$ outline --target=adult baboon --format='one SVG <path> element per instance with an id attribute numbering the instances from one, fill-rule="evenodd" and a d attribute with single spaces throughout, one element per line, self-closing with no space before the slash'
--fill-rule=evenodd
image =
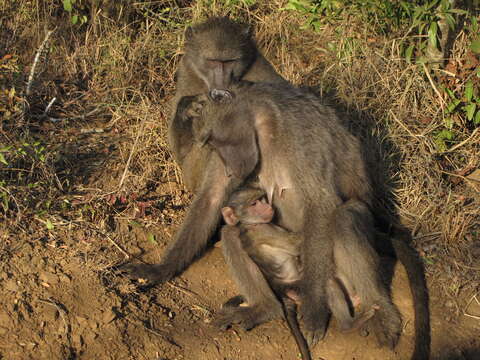
<path id="1" fill-rule="evenodd" d="M 178 116 L 179 102 L 183 97 L 204 94 L 213 89 L 227 89 L 232 82 L 242 79 L 255 82 L 285 83 L 286 81 L 278 74 L 258 50 L 252 37 L 251 27 L 243 24 L 236 23 L 225 17 L 213 17 L 200 24 L 187 28 L 185 32 L 184 54 L 179 64 L 177 72 L 176 94 L 171 104 L 173 113 L 169 126 L 169 138 L 170 148 L 181 168 L 186 186 L 194 192 L 198 189 L 203 178 L 204 171 L 210 155 L 210 150 L 199 146 L 193 142 L 191 123 L 188 118 Z"/>
<path id="2" fill-rule="evenodd" d="M 200 106 L 205 105 L 200 118 L 194 118 L 196 140 L 214 148 L 220 157 L 230 182 L 256 177 L 278 210 L 278 221 L 281 226 L 301 234 L 304 239 L 301 249 L 303 276 L 299 284 L 303 302 L 300 311 L 303 316 L 309 342 L 322 335 L 323 329 L 318 327 L 318 310 L 325 309 L 323 301 L 328 302 L 328 279 L 332 279 L 335 266 L 342 268 L 345 274 L 342 280 L 347 284 L 353 284 L 353 290 L 367 307 L 379 306 L 371 322 L 382 345 L 395 346 L 400 333 L 400 319 L 398 311 L 391 303 L 385 287 L 379 279 L 378 258 L 371 244 L 376 233 L 370 211 L 373 195 L 358 141 L 343 128 L 332 110 L 322 105 L 315 96 L 287 85 L 256 84 L 244 82 L 233 87 L 231 95 L 223 101 L 212 101 L 201 95 Z M 415 303 L 417 337 L 413 359 L 428 359 L 429 343 L 428 301 L 421 269 L 406 244 L 397 239 L 392 239 L 397 254 L 407 268 Z M 241 310 L 231 318 L 242 317 L 258 320 L 259 309 Z M 225 200 L 225 195 L 231 193 L 233 186 L 213 198 Z M 270 314 L 273 318 L 278 308 L 271 304 L 262 308 L 272 309 Z M 248 267 L 239 265 L 236 270 L 246 272 L 249 278 Z M 202 225 L 191 222 L 193 232 Z M 235 261 L 240 263 L 244 260 L 237 257 Z M 255 281 L 248 284 L 255 287 Z M 345 254 L 339 257 L 334 254 Z"/>

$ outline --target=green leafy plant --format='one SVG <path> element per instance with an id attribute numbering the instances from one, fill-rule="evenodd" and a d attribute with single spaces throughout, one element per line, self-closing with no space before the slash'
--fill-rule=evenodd
<path id="1" fill-rule="evenodd" d="M 67 11 L 70 15 L 71 23 L 75 25 L 76 24 L 82 25 L 86 23 L 88 21 L 88 17 L 86 15 L 82 15 L 80 14 L 76 11 L 75 10 L 73 6 L 77 1 L 78 0 L 62 0 L 64 10 Z"/>
<path id="2" fill-rule="evenodd" d="M 474 122 L 472 123 L 479 126 L 480 122 L 480 96 L 478 96 L 478 89 L 475 88 L 472 80 L 468 80 L 461 89 L 460 96 L 456 95 L 455 92 L 447 88 L 444 89 L 448 96 L 449 100 L 447 104 L 446 112 L 449 116 L 455 113 L 458 113 L 468 121 Z"/>

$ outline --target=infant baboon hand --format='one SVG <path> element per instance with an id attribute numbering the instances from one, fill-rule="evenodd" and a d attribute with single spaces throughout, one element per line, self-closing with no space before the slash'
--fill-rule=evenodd
<path id="1" fill-rule="evenodd" d="M 232 98 L 233 100 L 233 93 L 227 90 L 213 89 L 209 92 L 209 96 L 213 101 L 218 102 L 226 102 L 231 100 Z"/>
<path id="2" fill-rule="evenodd" d="M 185 112 L 185 116 L 191 119 L 199 118 L 201 115 L 202 111 L 208 100 L 207 96 L 205 95 L 197 95 L 191 100 L 190 104 L 186 107 Z"/>

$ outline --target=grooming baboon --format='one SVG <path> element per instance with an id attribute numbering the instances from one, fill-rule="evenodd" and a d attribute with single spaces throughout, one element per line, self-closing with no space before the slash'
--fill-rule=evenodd
<path id="1" fill-rule="evenodd" d="M 224 17 L 213 17 L 202 23 L 186 29 L 185 36 L 184 54 L 179 64 L 177 72 L 176 94 L 172 102 L 173 115 L 169 125 L 169 138 L 170 148 L 182 169 L 183 176 L 186 186 L 194 192 L 198 189 L 203 178 L 205 166 L 210 156 L 210 150 L 193 143 L 191 123 L 188 119 L 177 116 L 180 101 L 183 97 L 204 94 L 213 89 L 227 89 L 233 81 L 242 79 L 255 82 L 261 82 L 282 83 L 286 82 L 273 68 L 257 49 L 251 33 L 251 27 L 243 24 L 236 23 Z"/>
<path id="2" fill-rule="evenodd" d="M 310 343 L 313 337 L 322 335 L 320 312 L 324 313 L 329 297 L 327 282 L 336 266 L 347 274 L 345 284 L 353 284 L 363 304 L 376 311 L 371 321 L 380 343 L 394 347 L 400 334 L 400 319 L 398 311 L 391 303 L 385 285 L 379 280 L 378 257 L 372 246 L 376 234 L 370 212 L 373 195 L 358 141 L 343 128 L 332 110 L 322 105 L 315 96 L 287 85 L 257 84 L 245 82 L 232 87 L 232 94 L 223 101 L 212 101 L 201 95 L 201 100 L 205 102 L 196 136 L 198 142 L 207 144 L 218 152 L 230 180 L 258 177 L 261 186 L 278 211 L 279 226 L 301 234 L 304 239 L 301 246 L 303 274 L 299 284 L 303 298 L 301 309 Z M 392 242 L 397 255 L 407 269 L 415 304 L 416 341 L 413 359 L 426 359 L 429 355 L 429 326 L 428 299 L 421 266 L 406 243 L 394 238 Z M 263 320 L 278 315 L 278 308 L 271 304 L 262 308 L 271 310 L 271 314 L 258 317 L 259 309 L 241 309 L 239 314 L 231 315 L 238 322 L 239 318 Z M 234 259 L 237 263 L 236 270 L 249 274 L 248 264 L 242 264 L 243 259 Z M 233 191 L 231 187 L 214 198 L 223 197 Z M 198 229 L 202 224 L 188 223 Z M 265 296 L 264 302 L 270 302 L 269 297 Z M 345 256 L 336 257 L 343 251 Z"/>

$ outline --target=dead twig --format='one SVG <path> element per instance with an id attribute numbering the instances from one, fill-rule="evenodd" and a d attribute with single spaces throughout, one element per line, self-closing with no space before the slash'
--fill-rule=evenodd
<path id="1" fill-rule="evenodd" d="M 43 41 L 37 50 L 30 72 L 27 84 L 26 91 L 26 96 L 29 96 L 31 92 L 31 89 L 35 74 L 35 71 L 39 60 L 41 55 L 45 48 L 49 38 L 54 31 L 55 30 L 51 30 L 49 31 L 48 31 Z"/>
<path id="2" fill-rule="evenodd" d="M 479 306 L 480 304 L 480 302 L 477 297 L 477 294 L 474 294 L 467 304 L 464 311 L 464 316 L 465 316 L 479 320 L 480 320 L 480 316 L 478 315 L 474 315 L 467 312 L 470 306 L 474 299 Z"/>
<path id="3" fill-rule="evenodd" d="M 54 300 L 50 299 L 39 299 L 40 302 L 50 305 L 55 307 L 59 313 L 59 314 L 63 321 L 64 327 L 64 333 L 67 334 L 69 329 L 67 322 L 65 318 L 67 313 L 67 311 L 64 305 Z"/>
<path id="4" fill-rule="evenodd" d="M 121 190 L 132 158 L 138 143 L 140 136 L 143 132 L 144 127 L 147 117 L 144 117 L 140 126 L 140 128 L 138 132 L 137 133 L 134 143 L 132 147 L 124 170 L 118 186 L 118 190 Z"/>
<path id="5" fill-rule="evenodd" d="M 475 136 L 480 128 L 476 128 L 469 137 L 465 140 L 457 144 L 449 149 L 443 152 L 445 153 L 452 152 L 456 150 L 462 146 L 466 144 L 472 139 L 474 139 Z"/>

